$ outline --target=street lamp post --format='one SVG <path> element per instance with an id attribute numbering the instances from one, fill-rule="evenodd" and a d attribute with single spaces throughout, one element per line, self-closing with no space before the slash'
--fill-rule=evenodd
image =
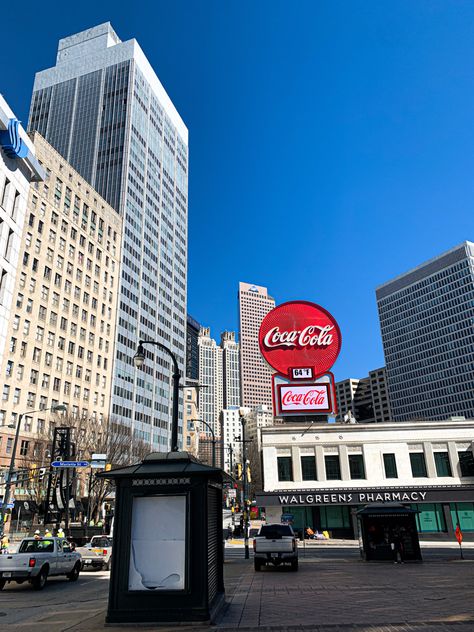
<path id="1" fill-rule="evenodd" d="M 248 408 L 242 407 L 239 410 L 242 428 L 242 443 L 243 487 L 244 535 L 245 559 L 249 559 L 249 522 L 248 493 L 247 459 L 245 430 L 246 424 L 246 416 L 250 411 Z"/>
<path id="2" fill-rule="evenodd" d="M 171 357 L 173 364 L 173 399 L 172 418 L 171 441 L 171 452 L 175 452 L 179 450 L 178 443 L 178 427 L 179 405 L 179 382 L 181 376 L 177 360 L 173 352 L 167 347 L 158 341 L 146 340 L 140 340 L 138 346 L 137 351 L 134 357 L 134 361 L 135 367 L 140 368 L 143 366 L 145 359 L 145 351 L 143 345 L 148 344 L 156 346 L 160 349 L 165 352 Z"/>
<path id="3" fill-rule="evenodd" d="M 48 408 L 39 409 L 20 414 L 17 422 L 15 435 L 10 463 L 5 483 L 5 490 L 1 507 L 0 508 L 0 537 L 4 535 L 5 515 L 10 498 L 12 480 L 15 464 L 15 460 L 21 425 L 22 420 L 25 414 L 30 414 L 38 412 L 44 412 L 49 410 L 55 412 L 66 411 L 67 407 L 64 405 L 60 404 L 58 405 L 54 405 Z"/>
<path id="4" fill-rule="evenodd" d="M 212 437 L 212 466 L 215 467 L 216 465 L 216 440 L 214 431 L 210 425 L 208 423 L 201 419 L 191 419 L 190 422 L 198 422 L 202 423 L 210 430 Z"/>

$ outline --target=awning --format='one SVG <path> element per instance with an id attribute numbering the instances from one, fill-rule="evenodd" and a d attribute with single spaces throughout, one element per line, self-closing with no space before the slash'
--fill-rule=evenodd
<path id="1" fill-rule="evenodd" d="M 369 515 L 372 517 L 381 517 L 389 515 L 394 516 L 405 516 L 409 514 L 415 514 L 420 512 L 416 510 L 398 503 L 385 503 L 383 504 L 373 504 L 367 505 L 363 508 L 357 511 L 357 515 Z"/>

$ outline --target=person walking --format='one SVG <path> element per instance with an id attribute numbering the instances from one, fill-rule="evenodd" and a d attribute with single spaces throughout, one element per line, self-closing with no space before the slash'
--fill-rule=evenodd
<path id="1" fill-rule="evenodd" d="M 396 564 L 400 563 L 404 564 L 404 549 L 401 534 L 399 529 L 395 529 L 392 536 L 392 540 L 391 545 L 394 557 L 394 563 Z"/>

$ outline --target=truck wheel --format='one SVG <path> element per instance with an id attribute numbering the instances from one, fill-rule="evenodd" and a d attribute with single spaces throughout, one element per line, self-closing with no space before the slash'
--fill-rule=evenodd
<path id="1" fill-rule="evenodd" d="M 42 590 L 45 586 L 47 582 L 48 574 L 48 569 L 44 567 L 36 577 L 32 579 L 32 584 L 34 589 L 37 590 Z"/>
<path id="2" fill-rule="evenodd" d="M 70 573 L 66 575 L 69 581 L 74 582 L 79 578 L 80 569 L 80 565 L 76 564 L 73 569 Z"/>
<path id="3" fill-rule="evenodd" d="M 255 559 L 254 562 L 254 568 L 257 572 L 261 571 L 261 562 L 259 560 Z"/>
<path id="4" fill-rule="evenodd" d="M 291 570 L 293 571 L 297 571 L 298 569 L 298 560 L 293 560 L 291 563 Z"/>
<path id="5" fill-rule="evenodd" d="M 6 583 L 6 580 L 2 579 L 0 579 L 0 591 L 3 590 L 4 587 Z"/>
<path id="6" fill-rule="evenodd" d="M 105 563 L 102 570 L 107 571 L 111 570 L 110 569 L 110 559 L 109 561 Z"/>

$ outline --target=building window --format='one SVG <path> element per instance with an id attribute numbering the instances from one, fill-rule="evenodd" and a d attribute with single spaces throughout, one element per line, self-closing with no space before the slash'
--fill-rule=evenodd
<path id="1" fill-rule="evenodd" d="M 435 452 L 434 455 L 436 470 L 438 477 L 452 477 L 451 465 L 449 460 L 449 456 L 448 452 Z"/>
<path id="2" fill-rule="evenodd" d="M 293 479 L 292 464 L 292 460 L 291 456 L 277 456 L 278 480 L 281 481 L 292 481 Z"/>
<path id="3" fill-rule="evenodd" d="M 470 449 L 458 453 L 460 465 L 461 473 L 461 477 L 474 477 L 474 459 L 472 450 Z"/>
<path id="4" fill-rule="evenodd" d="M 411 465 L 412 475 L 415 478 L 423 477 L 427 477 L 427 471 L 425 457 L 424 453 L 420 452 L 418 453 L 410 453 L 410 461 Z"/>
<path id="5" fill-rule="evenodd" d="M 325 455 L 325 460 L 326 476 L 327 480 L 341 480 L 341 475 L 339 455 Z"/>
<path id="6" fill-rule="evenodd" d="M 301 460 L 302 480 L 317 480 L 316 465 L 315 457 L 312 455 L 308 456 L 301 456 Z"/>
<path id="7" fill-rule="evenodd" d="M 366 479 L 365 471 L 363 455 L 361 454 L 352 454 L 348 456 L 349 463 L 350 475 L 351 479 Z"/>
<path id="8" fill-rule="evenodd" d="M 387 453 L 383 455 L 384 466 L 385 472 L 385 478 L 398 478 L 397 468 L 395 454 L 393 453 Z"/>
<path id="9" fill-rule="evenodd" d="M 20 456 L 27 456 L 28 454 L 29 441 L 25 440 L 22 440 L 21 443 L 20 452 Z"/>

